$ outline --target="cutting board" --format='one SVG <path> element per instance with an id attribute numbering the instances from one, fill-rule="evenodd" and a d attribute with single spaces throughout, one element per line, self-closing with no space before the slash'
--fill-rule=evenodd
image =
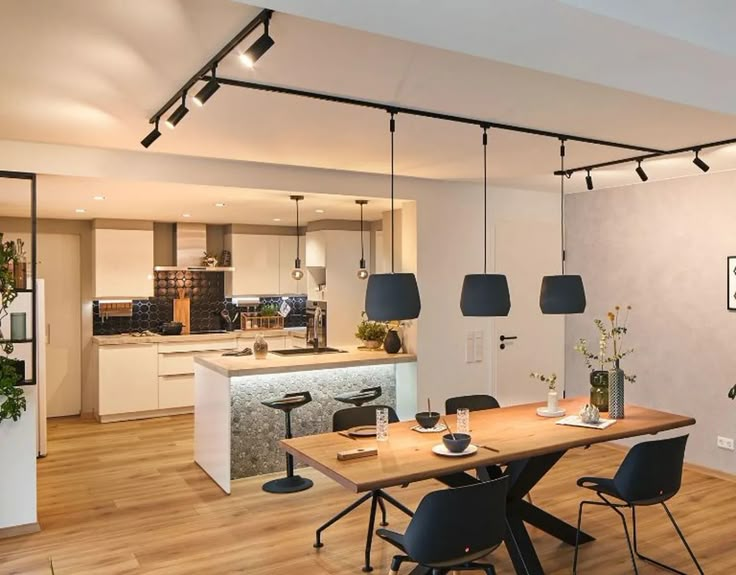
<path id="1" fill-rule="evenodd" d="M 181 322 L 183 325 L 182 334 L 190 334 L 190 298 L 178 298 L 173 300 L 173 322 Z"/>

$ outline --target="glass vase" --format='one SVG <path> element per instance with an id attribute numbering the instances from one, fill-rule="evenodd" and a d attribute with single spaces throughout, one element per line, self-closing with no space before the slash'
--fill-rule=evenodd
<path id="1" fill-rule="evenodd" d="M 619 362 L 617 359 L 613 369 L 609 370 L 608 374 L 609 394 L 609 417 L 616 419 L 624 419 L 624 381 L 625 383 L 624 372 L 620 368 Z"/>
<path id="2" fill-rule="evenodd" d="M 594 406 L 601 412 L 607 412 L 609 408 L 609 375 L 608 371 L 600 370 L 595 370 L 590 373 L 590 405 Z"/>

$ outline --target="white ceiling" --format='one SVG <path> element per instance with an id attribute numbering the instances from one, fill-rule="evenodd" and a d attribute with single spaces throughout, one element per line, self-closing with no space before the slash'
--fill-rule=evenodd
<path id="1" fill-rule="evenodd" d="M 736 135 L 736 118 L 729 114 L 735 79 L 722 71 L 734 67 L 729 50 L 701 46 L 683 32 L 667 34 L 604 12 L 593 0 L 502 2 L 464 0 L 462 10 L 447 0 L 383 0 L 309 0 L 262 0 L 263 4 L 306 15 L 313 20 L 277 12 L 270 27 L 276 44 L 251 72 L 242 68 L 233 54 L 218 71 L 224 75 L 656 147 L 679 147 Z M 389 166 L 388 118 L 385 113 L 335 104 L 223 87 L 202 110 L 192 109 L 173 133 L 166 133 L 147 151 L 138 144 L 149 129 L 146 119 L 212 55 L 257 13 L 259 9 L 227 0 L 64 0 L 0 0 L 0 59 L 4 80 L 0 98 L 0 139 L 14 139 L 231 159 L 385 173 Z M 396 138 L 396 173 L 435 179 L 478 180 L 483 172 L 479 128 L 399 115 Z M 550 173 L 559 166 L 557 141 L 511 133 L 491 133 L 489 172 L 491 184 L 530 189 L 556 189 L 558 182 Z M 168 206 L 168 191 L 137 184 L 96 181 L 70 183 L 52 182 L 59 193 L 49 195 L 44 205 L 68 214 L 98 187 L 115 189 L 101 195 L 127 194 Z M 568 166 L 627 156 L 624 151 L 569 143 Z M 687 156 L 653 162 L 647 169 L 653 179 L 698 173 Z M 597 187 L 637 181 L 631 166 L 593 173 Z M 702 155 L 715 169 L 736 169 L 736 152 L 719 150 Z M 192 187 L 176 197 L 205 211 L 211 199 Z M 575 177 L 567 189 L 583 189 L 583 177 Z M 257 198 L 245 180 L 242 197 Z M 159 219 L 178 219 L 178 206 Z M 319 21 L 328 18 L 351 27 Z M 202 217 L 221 218 L 219 210 Z M 672 68 L 680 71 L 673 85 Z M 452 15 L 454 26 L 441 16 Z"/>

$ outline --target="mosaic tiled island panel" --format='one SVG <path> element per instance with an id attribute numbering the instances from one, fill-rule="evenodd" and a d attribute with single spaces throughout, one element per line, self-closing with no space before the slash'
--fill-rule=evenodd
<path id="1" fill-rule="evenodd" d="M 231 480 L 278 471 L 285 469 L 285 452 L 279 448 L 278 442 L 285 437 L 285 417 L 283 411 L 261 405 L 262 400 L 278 397 L 291 392 L 309 391 L 312 398 L 311 402 L 292 411 L 292 433 L 294 437 L 316 434 L 331 431 L 333 412 L 351 406 L 333 399 L 337 394 L 378 386 L 382 387 L 382 396 L 372 403 L 396 407 L 395 365 L 376 365 L 273 374 L 266 374 L 238 377 L 231 379 Z"/>

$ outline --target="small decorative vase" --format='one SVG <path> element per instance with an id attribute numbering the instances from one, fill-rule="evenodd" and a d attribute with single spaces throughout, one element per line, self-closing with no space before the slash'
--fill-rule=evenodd
<path id="1" fill-rule="evenodd" d="M 14 280 L 13 278 L 14 287 L 19 290 L 27 289 L 27 262 L 23 259 L 15 262 L 13 268 L 13 272 Z"/>
<path id="2" fill-rule="evenodd" d="M 594 406 L 601 412 L 607 412 L 609 408 L 609 371 L 597 370 L 590 373 L 590 382 L 591 386 L 590 393 L 590 405 Z"/>
<path id="3" fill-rule="evenodd" d="M 401 340 L 396 330 L 389 330 L 385 338 L 383 343 L 384 349 L 388 354 L 397 354 L 401 349 L 402 345 Z"/>
<path id="4" fill-rule="evenodd" d="M 256 336 L 253 348 L 255 359 L 265 359 L 268 354 L 268 344 L 266 340 L 261 333 Z"/>
<path id="5" fill-rule="evenodd" d="M 559 410 L 558 399 L 558 394 L 556 390 L 549 390 L 547 398 L 547 411 L 550 413 L 554 413 Z"/>
<path id="6" fill-rule="evenodd" d="M 609 398 L 608 412 L 610 417 L 614 419 L 624 419 L 624 372 L 620 368 L 619 361 L 617 360 L 613 369 L 608 372 Z"/>
<path id="7" fill-rule="evenodd" d="M 365 348 L 373 350 L 377 349 L 381 347 L 381 341 L 363 340 L 363 344 Z"/>

